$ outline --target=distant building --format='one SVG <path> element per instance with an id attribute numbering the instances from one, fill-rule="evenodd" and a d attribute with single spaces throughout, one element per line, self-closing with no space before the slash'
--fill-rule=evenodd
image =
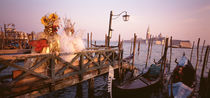
<path id="1" fill-rule="evenodd" d="M 192 48 L 191 44 L 189 40 L 172 40 L 172 47 L 175 48 Z"/>
<path id="2" fill-rule="evenodd" d="M 166 43 L 165 42 L 165 37 L 163 37 L 161 33 L 160 34 L 152 37 L 153 41 L 154 44 L 158 44 L 158 45 Z M 150 28 L 149 26 L 148 26 L 146 34 L 146 39 L 141 42 L 145 42 L 147 44 L 149 41 L 151 35 Z"/>

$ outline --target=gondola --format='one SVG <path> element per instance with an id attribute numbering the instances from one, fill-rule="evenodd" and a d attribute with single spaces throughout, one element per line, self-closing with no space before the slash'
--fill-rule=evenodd
<path id="1" fill-rule="evenodd" d="M 153 64 L 150 67 L 146 72 L 139 75 L 133 78 L 129 78 L 122 82 L 117 81 L 117 80 L 113 82 L 113 98 L 134 98 L 145 97 L 143 98 L 150 96 L 151 92 L 156 88 L 159 86 L 161 78 L 161 74 L 160 69 L 161 71 L 161 66 L 160 61 L 159 63 Z M 132 72 L 126 72 L 128 73 L 124 76 L 127 77 L 132 77 Z"/>
<path id="2" fill-rule="evenodd" d="M 171 77 L 169 81 L 170 81 L 169 88 L 168 87 L 169 96 L 177 98 L 187 98 L 191 96 L 192 96 L 195 86 L 196 78 L 196 72 L 191 63 L 185 56 L 185 55 L 184 53 L 179 62 L 174 61 L 178 64 L 177 65 L 173 71 Z M 172 89 L 171 87 L 172 85 Z M 171 94 L 172 92 L 172 96 Z"/>

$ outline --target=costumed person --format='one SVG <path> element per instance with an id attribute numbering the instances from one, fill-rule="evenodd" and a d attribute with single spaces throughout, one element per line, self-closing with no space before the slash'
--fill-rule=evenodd
<path id="1" fill-rule="evenodd" d="M 57 33 L 59 26 L 59 18 L 57 14 L 55 13 L 53 13 L 48 16 L 46 16 L 46 15 L 41 18 L 41 21 L 45 28 L 44 27 L 44 32 L 39 32 L 41 33 L 36 34 L 36 40 L 32 41 L 29 42 L 29 43 L 32 47 L 32 53 L 54 53 L 58 54 L 60 51 L 60 43 L 59 39 L 60 39 L 59 35 Z M 40 59 L 34 58 L 31 58 L 27 59 L 24 65 L 25 68 L 29 68 L 34 65 L 35 62 L 40 61 Z M 35 72 L 47 74 L 47 65 L 49 64 L 43 63 L 45 64 L 41 66 L 34 70 Z"/>
<path id="2" fill-rule="evenodd" d="M 85 49 L 84 43 L 82 39 L 82 34 L 77 32 L 76 34 L 74 27 L 75 23 L 73 25 L 70 19 L 64 18 L 64 24 L 63 31 L 61 35 L 60 46 L 61 44 L 61 52 L 70 53 L 80 52 L 81 50 Z M 65 61 L 69 62 L 76 56 L 73 54 L 68 55 L 62 56 L 62 57 Z"/>

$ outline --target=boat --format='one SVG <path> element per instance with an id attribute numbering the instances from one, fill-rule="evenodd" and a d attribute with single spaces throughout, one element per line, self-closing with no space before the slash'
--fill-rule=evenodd
<path id="1" fill-rule="evenodd" d="M 132 77 L 132 72 L 128 71 L 126 75 L 125 76 L 124 82 L 117 81 L 117 80 L 113 82 L 113 98 L 127 98 L 131 97 L 134 98 L 145 97 L 143 98 L 150 96 L 150 95 L 155 89 L 153 88 L 158 88 L 159 84 L 160 86 L 161 74 L 161 63 L 155 63 L 154 65 L 153 63 L 145 73 L 140 74 L 137 76 L 133 78 Z"/>
<path id="2" fill-rule="evenodd" d="M 174 96 L 172 97 L 179 98 L 187 98 L 191 96 L 192 96 L 194 89 L 195 89 L 196 75 L 195 69 L 193 67 L 190 61 L 186 57 L 184 53 L 179 62 L 177 62 L 177 58 L 175 61 L 177 64 L 176 68 L 173 71 L 169 81 L 170 81 L 170 83 L 168 87 L 169 87 L 168 90 L 169 96 Z M 172 85 L 172 89 L 171 87 Z M 172 95 L 171 94 L 172 92 Z"/>

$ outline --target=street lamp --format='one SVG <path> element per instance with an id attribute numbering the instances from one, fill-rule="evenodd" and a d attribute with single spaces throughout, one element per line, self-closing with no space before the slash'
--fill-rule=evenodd
<path id="1" fill-rule="evenodd" d="M 124 11 L 119 14 L 115 15 L 113 15 L 113 13 L 114 12 L 110 11 L 110 18 L 109 23 L 108 36 L 108 44 L 107 42 L 109 48 L 110 42 L 110 41 L 112 34 L 113 29 L 111 27 L 112 22 L 112 18 L 115 19 L 117 19 L 121 14 L 125 13 L 126 14 L 122 16 L 124 21 L 128 21 L 129 20 L 129 16 L 131 15 L 127 15 L 127 13 L 128 12 Z M 112 17 L 115 16 L 115 18 Z"/>

